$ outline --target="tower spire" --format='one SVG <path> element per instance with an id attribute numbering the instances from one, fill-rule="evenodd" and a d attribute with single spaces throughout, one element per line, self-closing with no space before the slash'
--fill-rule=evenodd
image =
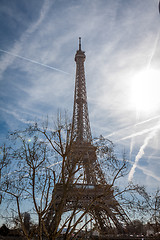
<path id="1" fill-rule="evenodd" d="M 81 51 L 81 37 L 79 37 L 79 51 Z"/>
<path id="2" fill-rule="evenodd" d="M 90 127 L 88 110 L 87 99 L 86 85 L 85 76 L 84 64 L 86 56 L 85 57 L 85 52 L 81 50 L 81 38 L 79 38 L 79 48 L 76 53 L 75 57 L 76 67 L 75 89 L 74 98 L 73 116 L 72 123 L 72 137 L 73 137 L 75 141 L 84 142 L 91 142 L 92 137 L 91 136 L 91 132 Z"/>

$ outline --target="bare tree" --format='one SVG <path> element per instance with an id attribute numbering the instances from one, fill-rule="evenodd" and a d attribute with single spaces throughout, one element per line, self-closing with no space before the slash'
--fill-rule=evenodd
<path id="1" fill-rule="evenodd" d="M 2 177 L 2 176 L 7 175 L 8 168 L 10 161 L 9 149 L 5 144 L 1 147 L 0 148 L 0 203 L 1 205 L 3 196 L 1 186 L 2 185 L 1 182 L 2 180 L 3 182 Z"/>
<path id="2" fill-rule="evenodd" d="M 120 158 L 119 159 L 115 153 L 115 146 L 112 141 L 103 137 L 101 134 L 99 138 L 94 139 L 94 143 L 97 148 L 97 156 L 101 165 L 107 181 L 114 190 L 114 196 L 127 214 L 132 220 L 135 219 L 135 221 L 138 217 L 140 220 L 149 212 L 148 208 L 150 199 L 149 195 L 146 190 L 145 186 L 140 186 L 139 184 L 135 184 L 132 182 L 128 182 L 127 179 L 128 174 L 130 170 L 130 164 L 128 160 L 127 159 L 127 155 L 125 151 L 122 152 L 122 157 Z M 128 225 L 132 224 L 130 221 Z"/>
<path id="3" fill-rule="evenodd" d="M 154 225 L 154 229 L 155 233 L 160 231 L 160 191 L 158 188 L 155 193 L 151 195 L 149 209 L 150 209 L 149 213 L 150 211 L 150 223 Z"/>
<path id="4" fill-rule="evenodd" d="M 27 239 L 31 239 L 31 235 L 29 231 L 29 225 L 23 218 L 23 214 L 25 206 L 28 206 L 26 210 L 31 213 L 37 222 L 37 231 L 38 239 L 42 239 L 43 234 L 49 239 L 54 239 L 60 235 L 65 227 L 67 226 L 67 230 L 66 239 L 70 239 L 69 238 L 75 229 L 75 226 L 81 222 L 84 215 L 84 211 L 72 226 L 74 215 L 79 212 L 75 209 L 72 210 L 70 215 L 64 220 L 64 224 L 61 224 L 62 216 L 65 211 L 66 200 L 70 189 L 69 187 L 72 181 L 73 176 L 78 172 L 80 168 L 75 168 L 75 166 L 70 164 L 67 158 L 72 146 L 72 141 L 70 137 L 70 124 L 65 123 L 63 126 L 59 118 L 55 130 L 49 129 L 46 122 L 42 127 L 38 127 L 37 123 L 33 126 L 29 126 L 25 131 L 16 131 L 10 135 L 11 146 L 8 150 L 4 149 L 3 159 L 8 163 L 8 169 L 11 170 L 4 174 L 1 180 L 1 190 L 4 195 L 4 199 L 11 203 L 15 202 L 20 223 L 24 234 Z M 58 194 L 58 186 L 60 186 L 62 195 L 60 201 L 57 200 Z M 11 156 L 12 161 L 8 161 Z M 7 161 L 7 156 L 9 157 Z"/>
<path id="5" fill-rule="evenodd" d="M 85 184 L 79 189 L 78 181 L 84 184 L 85 180 L 81 171 L 81 167 L 78 163 L 82 156 L 76 156 L 76 161 L 70 161 L 70 155 L 72 151 L 74 139 L 71 139 L 71 124 L 67 124 L 67 120 L 63 124 L 59 116 L 54 130 L 48 127 L 48 122 L 39 127 L 38 124 L 32 125 L 23 131 L 15 131 L 10 136 L 11 143 L 10 148 L 3 148 L 3 162 L 2 169 L 7 165 L 7 171 L 3 175 L 1 179 L 1 193 L 3 191 L 4 199 L 12 204 L 15 203 L 19 219 L 23 233 L 28 240 L 32 238 L 33 233 L 29 229 L 29 222 L 24 221 L 23 212 L 28 212 L 33 216 L 33 220 L 38 224 L 34 227 L 34 234 L 40 240 L 45 236 L 48 239 L 55 239 L 61 235 L 65 230 L 65 240 L 71 239 L 78 225 L 82 224 L 76 232 L 77 235 L 93 218 L 91 211 L 94 204 L 101 204 L 102 200 L 108 195 L 109 201 L 111 201 L 110 196 L 118 199 L 125 208 L 130 207 L 131 211 L 135 203 L 141 205 L 139 199 L 135 200 L 135 191 L 144 197 L 145 190 L 138 186 L 130 185 L 120 189 L 115 186 L 116 181 L 127 174 L 128 169 L 128 165 L 124 155 L 121 161 L 117 159 L 114 153 L 114 146 L 112 142 L 102 137 L 95 140 L 95 144 L 99 160 L 107 171 L 109 184 L 103 187 L 103 191 L 96 193 L 94 198 L 86 202 L 85 208 L 81 212 L 81 200 L 88 191 Z M 91 216 L 85 223 L 84 218 L 87 213 Z M 74 205 L 69 208 L 71 198 Z M 70 212 L 66 217 L 64 213 L 70 209 Z M 124 193 L 130 193 L 130 197 L 126 197 Z M 72 192 L 76 193 L 73 200 Z"/>

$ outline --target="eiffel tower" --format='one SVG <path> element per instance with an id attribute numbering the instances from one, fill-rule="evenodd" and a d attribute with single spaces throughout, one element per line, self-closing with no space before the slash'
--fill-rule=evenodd
<path id="1" fill-rule="evenodd" d="M 74 96 L 73 117 L 72 121 L 71 138 L 73 141 L 72 145 L 71 152 L 68 158 L 69 167 L 73 167 L 75 168 L 81 166 L 81 169 L 83 169 L 83 181 L 75 182 L 76 177 L 71 179 L 70 186 L 68 193 L 67 199 L 65 203 L 64 211 L 68 211 L 76 208 L 86 212 L 91 215 L 95 222 L 98 227 L 101 234 L 107 233 L 112 227 L 116 227 L 117 231 L 123 234 L 124 230 L 123 226 L 127 224 L 129 220 L 123 209 L 115 198 L 114 196 L 114 192 L 111 186 L 107 183 L 100 165 L 97 159 L 96 152 L 96 147 L 92 143 L 92 138 L 88 110 L 87 97 L 84 64 L 86 57 L 85 52 L 81 50 L 81 38 L 79 38 L 79 48 L 76 53 L 75 57 L 76 67 L 75 89 Z M 59 203 L 62 198 L 62 184 L 57 184 L 56 189 L 56 209 Z"/>

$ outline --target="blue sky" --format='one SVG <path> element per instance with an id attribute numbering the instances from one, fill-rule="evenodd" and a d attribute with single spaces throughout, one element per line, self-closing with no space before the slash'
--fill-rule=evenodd
<path id="1" fill-rule="evenodd" d="M 67 110 L 71 117 L 72 115 L 75 69 L 74 56 L 78 47 L 78 37 L 82 37 L 82 48 L 86 53 L 87 58 L 85 63 L 90 121 L 93 136 L 103 135 L 113 141 L 121 152 L 125 149 L 128 159 L 131 163 L 130 179 L 137 183 L 144 184 L 150 189 L 154 189 L 160 186 L 160 106 L 159 94 L 160 88 L 160 74 L 159 70 L 160 62 L 160 39 L 159 35 L 160 23 L 160 17 L 158 11 L 158 0 L 54 0 L 0 0 L 0 109 L 1 113 L 0 122 L 0 142 L 3 142 L 8 131 L 25 127 L 27 123 L 31 123 L 35 121 L 42 122 L 48 114 L 50 119 L 56 119 L 57 110 L 63 111 Z"/>

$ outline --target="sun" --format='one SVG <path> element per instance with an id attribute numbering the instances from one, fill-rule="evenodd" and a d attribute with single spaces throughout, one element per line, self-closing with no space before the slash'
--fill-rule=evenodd
<path id="1" fill-rule="evenodd" d="M 131 87 L 131 101 L 134 108 L 136 108 L 136 111 L 141 112 L 147 112 L 149 113 L 157 111 L 159 108 L 160 110 L 160 72 L 152 69 L 146 69 L 148 70 L 144 70 L 138 73 L 133 77 Z"/>

